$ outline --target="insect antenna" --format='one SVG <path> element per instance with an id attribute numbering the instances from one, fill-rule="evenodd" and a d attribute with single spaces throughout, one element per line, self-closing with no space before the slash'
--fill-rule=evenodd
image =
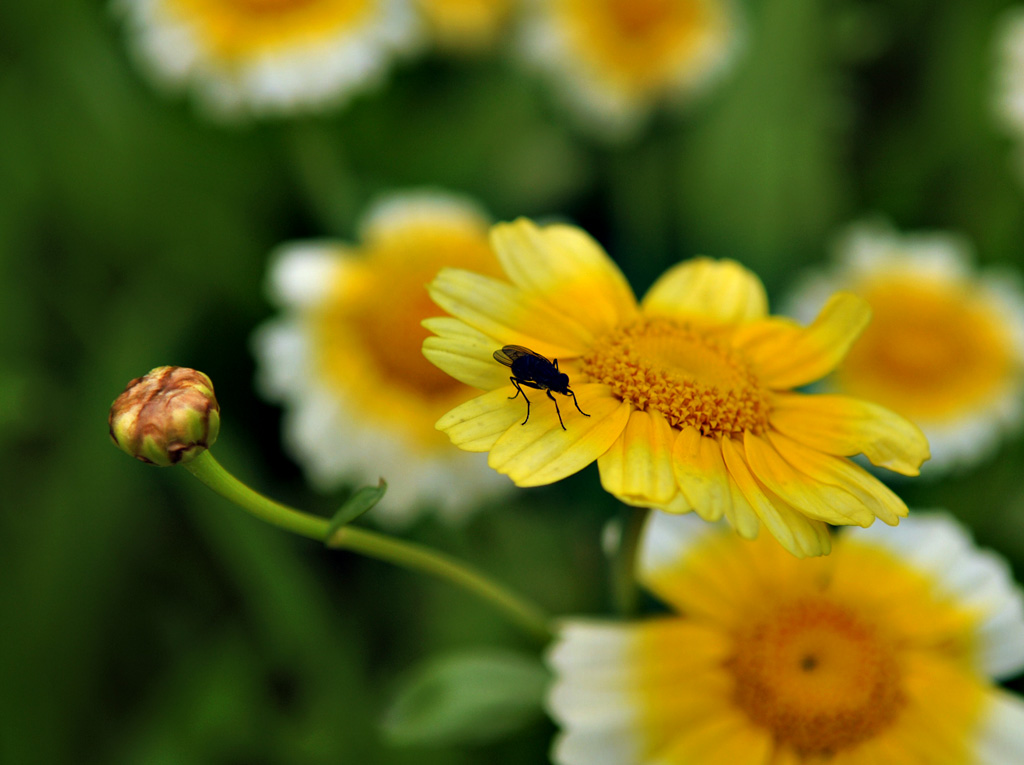
<path id="1" fill-rule="evenodd" d="M 590 415 L 582 411 L 579 406 L 575 394 L 571 389 L 567 389 L 569 394 L 570 394 L 578 411 L 585 416 L 589 417 Z M 556 407 L 557 409 L 557 404 Z"/>

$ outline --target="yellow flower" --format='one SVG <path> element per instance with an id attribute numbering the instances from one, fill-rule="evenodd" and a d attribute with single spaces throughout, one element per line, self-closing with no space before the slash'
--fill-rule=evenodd
<path id="1" fill-rule="evenodd" d="M 417 5 L 428 26 L 430 35 L 439 47 L 451 50 L 468 52 L 480 50 L 492 46 L 505 28 L 512 14 L 515 0 L 417 0 Z"/>
<path id="2" fill-rule="evenodd" d="M 714 81 L 734 58 L 739 36 L 737 13 L 731 0 L 532 0 L 525 18 L 523 51 L 526 59 L 547 73 L 585 125 L 609 138 L 626 137 L 637 130 L 659 102 L 688 99 Z"/>
<path id="3" fill-rule="evenodd" d="M 828 523 L 868 526 L 877 517 L 894 526 L 907 510 L 901 499 L 846 457 L 863 452 L 874 464 L 912 476 L 927 457 L 927 443 L 916 426 L 877 405 L 845 397 L 804 395 L 790 390 L 823 377 L 837 365 L 869 320 L 867 304 L 851 294 L 836 295 L 808 328 L 767 314 L 767 300 L 759 279 L 736 263 L 701 258 L 675 266 L 658 280 L 639 305 L 620 271 L 593 240 L 575 226 L 555 225 L 540 228 L 525 219 L 492 228 L 492 244 L 510 283 L 466 271 L 443 269 L 428 289 L 434 301 L 452 316 L 423 322 L 436 336 L 424 342 L 424 355 L 453 377 L 488 392 L 450 411 L 436 424 L 463 450 L 489 453 L 489 465 L 524 487 L 559 481 L 597 460 L 603 487 L 626 503 L 678 512 L 696 511 L 706 521 L 726 517 L 741 535 L 752 539 L 762 523 L 796 556 L 828 553 Z M 491 358 L 494 351 L 510 343 L 524 346 L 558 364 L 586 417 L 571 406 L 561 407 L 562 427 L 553 404 L 535 391 L 523 390 L 534 402 L 526 423 L 523 398 L 514 398 L 508 369 Z"/>
<path id="4" fill-rule="evenodd" d="M 641 553 L 642 578 L 676 614 L 630 623 L 567 619 L 548 658 L 555 674 L 548 707 L 563 729 L 552 754 L 558 765 L 908 765 L 1007 765 L 1024 761 L 1024 702 L 991 682 L 1024 669 L 1024 608 L 1004 560 L 974 548 L 967 533 L 946 515 L 916 515 L 895 529 L 842 534 L 831 557 L 799 562 L 770 543 L 747 543 L 713 525 L 688 522 L 689 518 L 656 514 L 650 519 Z"/>
<path id="5" fill-rule="evenodd" d="M 851 290 L 869 301 L 874 318 L 855 347 L 824 385 L 831 391 L 869 399 L 901 413 L 921 427 L 930 442 L 932 457 L 925 474 L 978 461 L 995 451 L 1002 433 L 1018 431 L 1022 418 L 1021 394 L 1024 389 L 1024 300 L 1019 275 L 1006 269 L 978 273 L 972 266 L 970 245 L 959 238 L 941 233 L 902 235 L 882 222 L 854 224 L 840 240 L 834 270 L 809 277 L 795 293 L 790 311 L 802 319 L 814 313 L 830 291 Z"/>
<path id="6" fill-rule="evenodd" d="M 301 242 L 285 245 L 273 260 L 270 282 L 272 298 L 284 313 L 258 329 L 254 339 L 260 387 L 267 398 L 285 404 L 284 432 L 287 446 L 316 486 L 329 490 L 347 481 L 374 482 L 382 475 L 390 484 L 385 499 L 370 516 L 395 521 L 411 519 L 417 510 L 432 507 L 453 520 L 480 506 L 482 500 L 509 490 L 509 481 L 490 470 L 481 456 L 457 452 L 433 426 L 439 416 L 473 392 L 426 362 L 419 350 L 426 335 L 420 320 L 439 314 L 423 287 L 442 266 L 458 265 L 496 274 L 499 267 L 487 241 L 488 220 L 471 201 L 437 192 L 418 192 L 392 196 L 375 205 L 363 223 L 359 247 L 336 242 Z"/>
<path id="7" fill-rule="evenodd" d="M 416 23 L 407 0 L 117 0 L 116 4 L 129 22 L 131 43 L 144 66 L 158 82 L 174 89 L 194 87 L 203 106 L 216 116 L 282 114 L 335 106 L 354 92 L 377 82 L 396 53 L 416 45 Z"/>

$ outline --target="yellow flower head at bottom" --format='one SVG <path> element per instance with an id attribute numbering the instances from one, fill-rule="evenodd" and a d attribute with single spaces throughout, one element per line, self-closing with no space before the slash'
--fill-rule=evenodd
<path id="1" fill-rule="evenodd" d="M 426 357 L 458 380 L 487 392 L 450 411 L 436 423 L 460 449 L 489 453 L 489 465 L 526 487 L 558 481 L 597 460 L 604 489 L 629 504 L 680 513 L 693 511 L 709 522 L 724 517 L 745 537 L 755 538 L 762 524 L 792 553 L 802 557 L 825 554 L 829 549 L 828 524 L 869 526 L 877 517 L 893 526 L 908 511 L 900 499 L 847 457 L 862 453 L 876 465 L 913 476 L 928 454 L 927 443 L 916 426 L 880 406 L 848 397 L 803 395 L 791 390 L 827 375 L 840 361 L 870 319 L 866 303 L 851 294 L 836 294 L 809 327 L 767 315 L 767 299 L 759 279 L 735 262 L 700 258 L 676 266 L 658 280 L 639 305 L 619 269 L 590 237 L 576 227 L 557 225 L 543 227 L 521 220 L 492 228 L 492 244 L 508 281 L 460 270 L 444 269 L 428 288 L 436 304 L 452 315 L 423 322 L 435 334 L 422 347 Z M 510 344 L 523 346 L 559 365 L 584 415 L 571 406 L 560 407 L 561 418 L 543 392 L 527 386 L 523 393 L 532 401 L 529 418 L 505 367 L 495 361 L 492 352 Z"/>
<path id="2" fill-rule="evenodd" d="M 549 656 L 555 676 L 548 707 L 563 729 L 552 758 L 560 765 L 689 765 L 725 763 L 751 765 L 901 765 L 905 763 L 1006 765 L 1024 760 L 1024 702 L 994 687 L 991 679 L 1017 674 L 1024 666 L 1024 613 L 1021 596 L 1002 560 L 974 549 L 965 531 L 945 515 L 914 517 L 894 530 L 845 532 L 828 558 L 801 562 L 767 542 L 748 543 L 711 525 L 662 514 L 650 518 L 640 559 L 646 585 L 677 613 L 629 624 L 567 619 Z"/>

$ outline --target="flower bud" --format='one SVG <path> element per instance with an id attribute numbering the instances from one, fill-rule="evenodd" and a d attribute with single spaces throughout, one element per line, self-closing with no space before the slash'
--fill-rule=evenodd
<path id="1" fill-rule="evenodd" d="M 115 444 L 126 453 L 144 462 L 160 466 L 167 466 L 189 462 L 212 445 L 218 436 L 220 420 L 219 408 L 210 378 L 198 371 L 184 367 L 164 366 L 151 370 L 147 375 L 130 381 L 124 391 L 112 404 L 109 416 L 110 435 Z"/>

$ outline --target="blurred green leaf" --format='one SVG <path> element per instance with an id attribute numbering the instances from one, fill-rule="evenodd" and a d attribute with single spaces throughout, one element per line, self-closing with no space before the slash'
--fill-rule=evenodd
<path id="1" fill-rule="evenodd" d="M 415 745 L 487 742 L 512 733 L 536 719 L 542 714 L 543 697 L 549 678 L 538 658 L 511 651 L 478 650 L 431 659 L 415 671 L 398 694 L 383 723 L 384 732 L 394 743 Z"/>
<path id="2" fill-rule="evenodd" d="M 333 538 L 336 531 L 352 522 L 374 507 L 383 497 L 387 489 L 387 482 L 381 477 L 378 486 L 374 487 L 370 486 L 359 489 L 347 500 L 333 517 L 328 528 L 326 546 L 332 546 Z"/>

